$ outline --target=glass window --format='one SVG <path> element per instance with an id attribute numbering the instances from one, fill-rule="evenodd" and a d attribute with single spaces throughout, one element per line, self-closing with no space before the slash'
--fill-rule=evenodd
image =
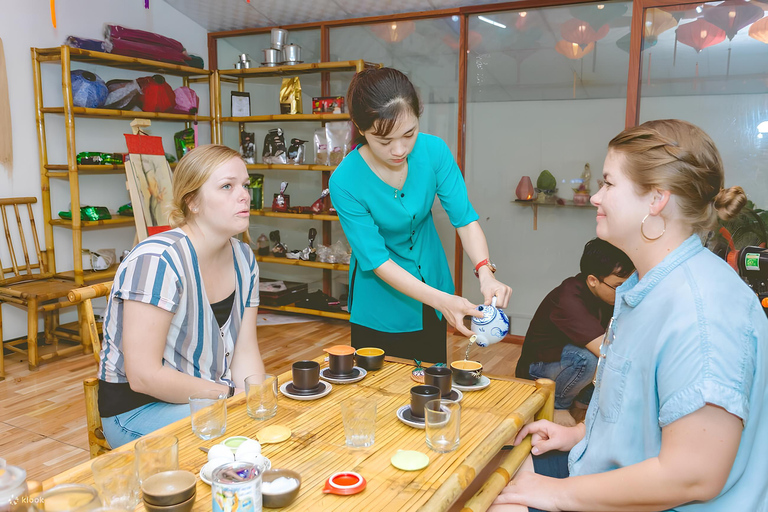
<path id="1" fill-rule="evenodd" d="M 696 124 L 708 133 L 716 143 L 725 164 L 726 186 L 741 185 L 758 208 L 768 209 L 768 78 L 768 18 L 764 18 L 766 5 L 755 2 L 737 3 L 711 3 L 647 9 L 644 48 L 641 57 L 640 122 L 663 118 L 679 118 Z"/>
<path id="2" fill-rule="evenodd" d="M 498 267 L 497 278 L 515 289 L 507 311 L 511 318 L 511 333 L 523 335 L 540 301 L 565 278 L 577 274 L 584 244 L 595 235 L 595 208 L 571 206 L 577 184 L 588 162 L 592 177 L 584 186 L 595 193 L 609 140 L 624 128 L 629 54 L 625 42 L 629 37 L 632 8 L 628 1 L 602 4 L 509 11 L 469 17 L 469 29 L 466 183 L 489 243 L 491 256 Z M 533 231 L 533 208 L 526 203 L 514 203 L 516 186 L 523 176 L 530 176 L 534 186 L 543 170 L 548 170 L 556 180 L 556 195 L 549 198 L 550 204 L 537 206 L 537 231 Z M 482 300 L 470 260 L 464 258 L 464 295 L 475 303 Z M 551 205 L 558 197 L 569 203 L 568 207 Z"/>

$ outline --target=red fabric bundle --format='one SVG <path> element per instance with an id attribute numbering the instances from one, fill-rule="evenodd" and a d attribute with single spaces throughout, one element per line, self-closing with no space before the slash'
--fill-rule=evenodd
<path id="1" fill-rule="evenodd" d="M 182 44 L 175 40 L 155 33 L 127 28 L 115 25 L 107 25 L 105 32 L 106 37 L 112 45 L 112 53 L 133 57 L 149 59 L 182 64 L 187 64 L 191 59 Z"/>

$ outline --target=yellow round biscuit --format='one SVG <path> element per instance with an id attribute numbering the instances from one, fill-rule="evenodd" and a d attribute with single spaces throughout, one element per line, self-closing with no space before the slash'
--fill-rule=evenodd
<path id="1" fill-rule="evenodd" d="M 429 463 L 429 457 L 425 454 L 417 451 L 407 450 L 398 450 L 396 454 L 392 456 L 391 461 L 392 465 L 399 469 L 406 471 L 414 471 L 424 469 Z"/>
<path id="2" fill-rule="evenodd" d="M 287 427 L 279 425 L 270 425 L 259 431 L 256 435 L 257 440 L 263 444 L 283 442 L 291 437 L 291 430 Z"/>

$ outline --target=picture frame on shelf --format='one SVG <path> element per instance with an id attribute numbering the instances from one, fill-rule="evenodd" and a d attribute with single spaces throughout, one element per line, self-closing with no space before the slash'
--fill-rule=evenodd
<path id="1" fill-rule="evenodd" d="M 232 117 L 249 117 L 251 114 L 250 93 L 247 92 L 231 91 L 231 113 Z"/>

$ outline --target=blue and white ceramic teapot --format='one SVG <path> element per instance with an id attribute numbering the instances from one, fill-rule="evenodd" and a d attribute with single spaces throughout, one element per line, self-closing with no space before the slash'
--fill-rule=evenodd
<path id="1" fill-rule="evenodd" d="M 476 344 L 482 347 L 486 347 L 499 341 L 505 337 L 509 331 L 509 319 L 501 309 L 496 308 L 497 297 L 494 295 L 491 305 L 481 305 L 476 308 L 484 314 L 482 318 L 471 317 L 471 331 L 475 333 L 477 337 Z"/>

